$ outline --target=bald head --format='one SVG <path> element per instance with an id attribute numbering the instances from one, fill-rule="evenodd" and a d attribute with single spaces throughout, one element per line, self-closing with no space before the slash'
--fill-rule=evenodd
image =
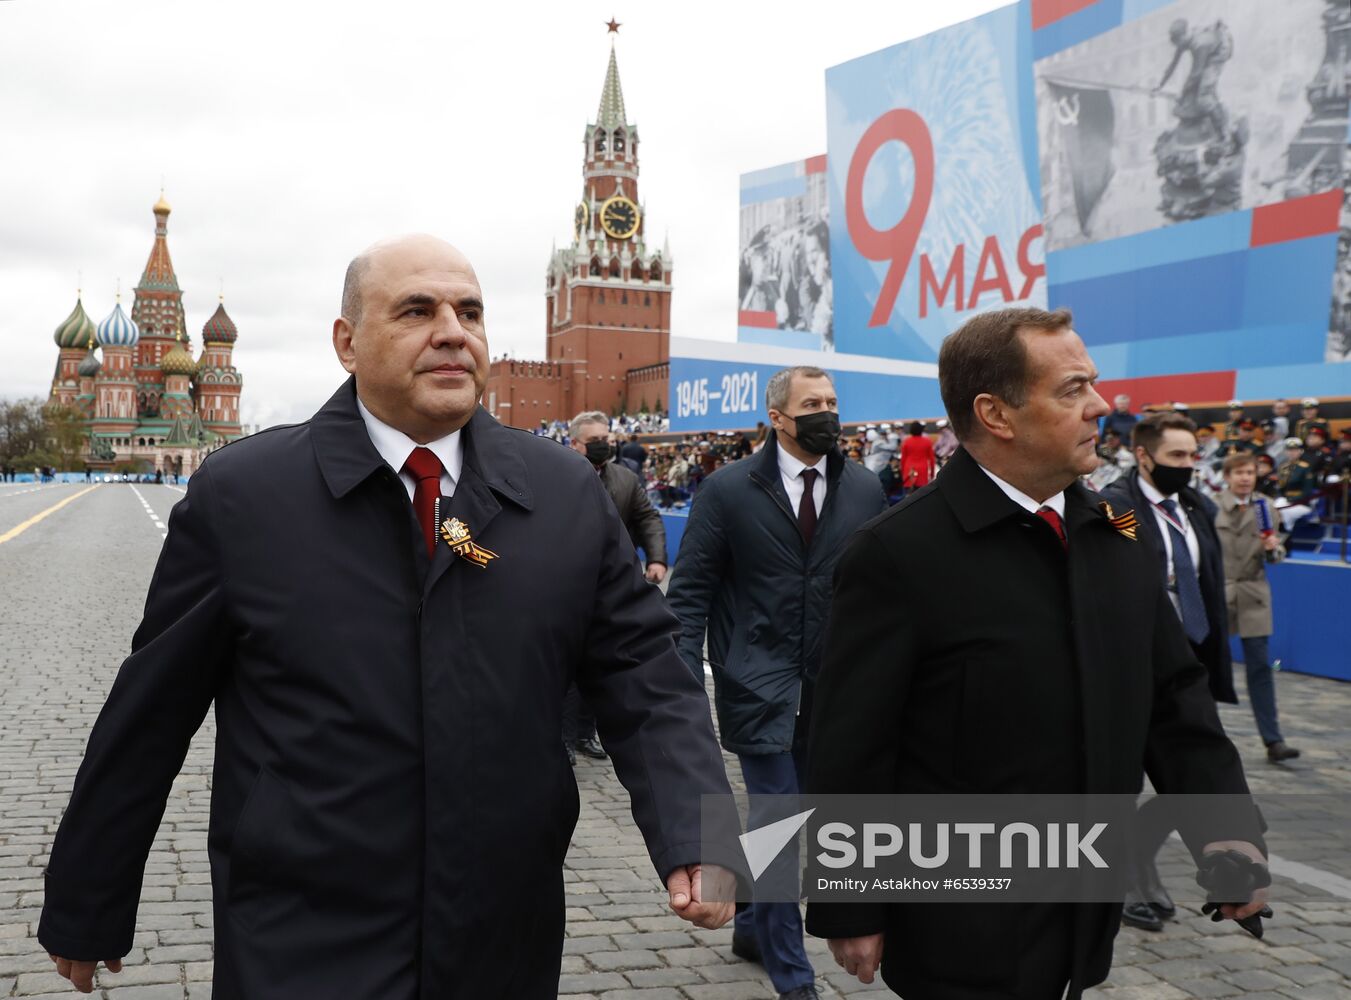
<path id="1" fill-rule="evenodd" d="M 447 242 L 429 234 L 415 233 L 385 239 L 372 244 L 351 260 L 345 274 L 340 315 L 354 325 L 360 322 L 364 306 L 364 291 L 370 273 L 383 265 L 408 270 L 410 265 L 416 270 L 423 263 L 449 266 L 473 276 L 473 268 L 465 255 Z"/>

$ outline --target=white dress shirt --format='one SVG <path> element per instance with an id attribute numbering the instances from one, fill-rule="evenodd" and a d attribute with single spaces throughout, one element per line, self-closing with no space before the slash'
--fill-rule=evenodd
<path id="1" fill-rule="evenodd" d="M 1173 546 L 1168 518 L 1159 506 L 1165 498 L 1159 490 L 1140 476 L 1138 481 L 1145 498 L 1149 502 L 1164 543 L 1167 569 L 1167 587 L 1170 598 L 1181 619 L 1180 600 L 1177 593 L 1176 574 L 1173 559 Z M 1184 507 L 1176 494 L 1166 499 L 1172 499 L 1176 507 L 1177 519 L 1181 526 L 1191 559 L 1194 574 L 1199 578 L 1200 558 L 1198 535 L 1191 527 Z"/>
<path id="2" fill-rule="evenodd" d="M 1065 496 L 1063 491 L 1040 503 L 999 477 L 983 466 L 979 466 L 983 472 L 1014 502 L 1029 512 L 1035 515 L 1042 507 L 1047 507 L 1053 510 L 1064 524 Z"/>
<path id="3" fill-rule="evenodd" d="M 819 473 L 813 487 L 813 501 L 819 518 L 826 495 L 826 456 L 820 456 L 814 464 L 808 465 L 798 460 L 783 448 L 778 447 L 778 463 L 782 481 L 789 498 L 791 509 L 796 517 L 804 492 L 804 482 L 801 476 L 803 470 L 809 468 L 815 469 Z"/>
<path id="4" fill-rule="evenodd" d="M 453 496 L 456 484 L 461 475 L 463 459 L 460 430 L 422 446 L 403 433 L 376 418 L 358 397 L 358 408 L 372 443 L 383 460 L 398 474 L 406 489 L 410 500 L 415 496 L 416 479 L 403 470 L 403 465 L 416 448 L 425 447 L 432 451 L 442 463 L 443 469 L 440 479 L 440 493 L 448 497 Z"/>

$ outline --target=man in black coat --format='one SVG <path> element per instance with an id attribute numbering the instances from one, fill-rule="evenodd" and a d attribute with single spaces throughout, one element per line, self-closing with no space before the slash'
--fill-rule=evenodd
<path id="1" fill-rule="evenodd" d="M 680 650 L 693 675 L 702 681 L 705 635 L 723 746 L 737 755 L 750 794 L 791 795 L 800 791 L 812 678 L 816 674 L 830 604 L 833 572 L 845 542 L 860 525 L 886 508 L 880 481 L 860 464 L 847 461 L 839 450 L 838 402 L 830 375 L 819 368 L 797 367 L 774 374 L 767 387 L 767 405 L 774 432 L 757 453 L 718 470 L 699 488 L 667 595 L 681 623 Z M 800 912 L 796 903 L 755 902 L 737 914 L 733 951 L 763 962 L 780 997 L 815 998 L 814 972 L 803 947 Z M 768 819 L 752 811 L 751 826 L 759 827 Z"/>
<path id="2" fill-rule="evenodd" d="M 214 702 L 217 728 L 208 850 L 212 864 L 216 1000 L 414 1000 L 418 998 L 555 997 L 565 921 L 561 866 L 579 809 L 576 786 L 559 742 L 561 699 L 574 674 L 592 703 L 673 910 L 705 927 L 728 920 L 732 906 L 704 902 L 704 882 L 723 873 L 700 865 L 700 795 L 729 791 L 702 693 L 675 651 L 675 621 L 643 576 L 626 533 L 591 467 L 567 448 L 501 426 L 477 405 L 489 367 L 481 291 L 468 259 L 438 239 L 420 236 L 380 243 L 352 261 L 332 341 L 351 378 L 310 421 L 248 437 L 209 456 L 176 509 L 132 647 L 98 718 L 52 851 L 38 936 L 64 974 L 86 993 L 98 960 L 114 968 L 132 946 L 143 866 L 190 739 Z"/>
<path id="3" fill-rule="evenodd" d="M 645 576 L 650 583 L 659 584 L 665 577 L 667 566 L 665 531 L 661 517 L 649 500 L 641 476 L 615 460 L 608 417 L 600 411 L 588 411 L 576 415 L 569 424 L 570 446 L 591 462 L 616 509 L 635 548 L 641 548 L 646 558 Z M 575 763 L 575 754 L 579 752 L 594 759 L 605 759 L 607 755 L 597 738 L 594 717 L 580 697 L 575 684 L 569 687 L 563 710 L 563 741 L 570 760 Z"/>
<path id="4" fill-rule="evenodd" d="M 1218 702 L 1237 703 L 1232 677 L 1223 553 L 1214 522 L 1216 506 L 1191 486 L 1198 447 L 1195 423 L 1183 413 L 1165 411 L 1148 415 L 1135 426 L 1132 443 L 1137 465 L 1130 475 L 1105 487 L 1101 495 L 1119 509 L 1134 509 L 1140 523 L 1137 535 L 1154 557 L 1161 581 L 1198 659 L 1207 669 L 1211 694 Z M 1154 859 L 1173 827 L 1165 799 L 1153 799 L 1143 805 L 1138 814 L 1133 846 L 1134 884 L 1127 892 L 1122 919 L 1134 926 L 1157 931 L 1176 910 L 1158 875 Z M 1241 421 L 1243 437 L 1225 443 L 1233 453 L 1248 451 L 1251 421 Z"/>
<path id="5" fill-rule="evenodd" d="M 1093 387 L 1098 373 L 1064 310 L 1010 309 L 976 316 L 944 342 L 939 357 L 939 387 L 961 447 L 933 482 L 867 525 L 850 543 L 839 565 L 828 646 L 816 688 L 807 778 L 811 794 L 868 793 L 1139 793 L 1145 770 L 1160 792 L 1247 793 L 1238 753 L 1223 733 L 1206 680 L 1163 589 L 1153 554 L 1134 534 L 1130 512 L 1110 507 L 1077 480 L 1096 466 L 1096 422 L 1109 408 Z M 1120 904 L 832 904 L 808 903 L 807 930 L 830 940 L 830 949 L 844 969 L 870 983 L 879 964 L 887 986 L 911 1000 L 995 998 L 1076 998 L 1108 975 Z M 1261 860 L 1259 823 L 1254 809 L 1243 808 L 1210 818 L 1207 829 L 1183 831 L 1194 851 L 1231 848 Z M 1242 908 L 1226 907 L 1225 916 L 1249 916 L 1263 906 L 1264 889 Z"/>

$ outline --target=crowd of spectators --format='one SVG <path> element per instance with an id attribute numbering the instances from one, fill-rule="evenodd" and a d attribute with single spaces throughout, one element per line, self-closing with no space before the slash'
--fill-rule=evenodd
<path id="1" fill-rule="evenodd" d="M 1191 485 L 1205 496 L 1217 497 L 1225 487 L 1222 469 L 1225 459 L 1232 454 L 1251 453 L 1258 463 L 1257 491 L 1272 499 L 1286 528 L 1318 514 L 1326 516 L 1340 510 L 1340 486 L 1351 477 L 1351 427 L 1334 436 L 1329 422 L 1319 414 L 1320 402 L 1316 397 L 1303 398 L 1297 418 L 1289 402 L 1277 398 L 1265 412 L 1254 414 L 1239 398 L 1228 401 L 1228 420 L 1218 427 L 1211 423 L 1198 423 L 1196 434 L 1198 451 Z M 1131 434 L 1139 418 L 1131 409 L 1130 397 L 1122 395 L 1114 399 L 1114 410 L 1102 422 L 1099 449 L 1100 465 L 1088 480 L 1097 491 L 1128 475 L 1138 461 Z M 1167 404 L 1176 412 L 1188 413 L 1186 403 Z"/>
<path id="2" fill-rule="evenodd" d="M 1303 399 L 1296 417 L 1289 402 L 1276 399 L 1267 412 L 1253 415 L 1241 400 L 1230 400 L 1228 420 L 1219 427 L 1203 422 L 1197 429 L 1199 453 L 1193 485 L 1205 495 L 1215 497 L 1225 488 L 1221 468 L 1226 455 L 1251 450 L 1259 461 L 1258 490 L 1275 501 L 1287 526 L 1316 513 L 1330 486 L 1351 478 L 1351 427 L 1334 436 L 1328 421 L 1319 416 L 1319 400 L 1310 397 Z M 712 431 L 671 435 L 668 418 L 659 412 L 611 417 L 611 429 L 617 459 L 643 478 L 654 505 L 666 509 L 687 507 L 705 479 L 722 466 L 759 451 L 771 430 L 761 421 L 753 431 Z M 846 429 L 839 442 L 843 453 L 878 476 L 890 504 L 898 503 L 906 494 L 927 484 L 957 449 L 957 440 L 945 418 L 932 422 L 869 423 Z M 1127 475 L 1137 465 L 1130 435 L 1139 418 L 1127 396 L 1116 396 L 1113 412 L 1103 419 L 1099 446 L 1100 466 L 1087 480 L 1096 491 Z M 567 422 L 543 421 L 532 433 L 569 444 Z M 1187 404 L 1173 403 L 1170 408 L 1187 413 Z"/>

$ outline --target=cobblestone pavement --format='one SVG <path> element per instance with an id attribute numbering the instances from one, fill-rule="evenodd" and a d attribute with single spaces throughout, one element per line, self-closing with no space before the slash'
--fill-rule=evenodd
<path id="1" fill-rule="evenodd" d="M 134 631 L 171 506 L 182 492 L 166 486 L 105 485 L 81 495 L 84 485 L 29 487 L 0 486 L 0 536 L 67 497 L 72 501 L 0 546 L 0 574 L 5 596 L 0 622 L 0 997 L 75 996 L 55 974 L 34 936 L 42 900 L 41 870 L 93 721 Z M 735 1000 L 775 996 L 761 970 L 730 955 L 730 930 L 698 931 L 671 915 L 628 813 L 627 799 L 608 766 L 583 759 L 577 767 L 583 809 L 567 864 L 568 918 L 560 993 L 581 1000 Z M 1239 996 L 1254 1000 L 1351 998 L 1351 901 L 1279 876 L 1273 892 L 1277 917 L 1260 943 L 1228 924 L 1215 926 L 1187 905 L 1161 934 L 1122 929 L 1110 982 L 1090 994 L 1097 1000 L 1161 1000 Z M 209 876 L 205 848 L 214 722 L 209 715 L 177 780 L 149 860 L 134 945 L 122 974 L 99 973 L 98 984 L 106 1000 L 179 1000 L 209 997 L 212 953 Z M 1320 792 L 1351 800 L 1351 685 L 1288 674 L 1279 678 L 1282 714 L 1289 741 L 1305 750 L 1303 759 L 1283 768 L 1267 764 L 1246 707 L 1224 710 L 1225 723 L 1242 750 L 1255 791 Z M 1328 816 L 1317 809 L 1293 814 L 1270 835 L 1274 854 L 1351 880 L 1351 860 L 1326 836 Z M 821 942 L 809 941 L 823 995 L 831 998 L 866 990 L 836 969 Z M 1182 900 L 1191 874 L 1180 845 L 1171 844 L 1161 862 L 1164 879 Z"/>

